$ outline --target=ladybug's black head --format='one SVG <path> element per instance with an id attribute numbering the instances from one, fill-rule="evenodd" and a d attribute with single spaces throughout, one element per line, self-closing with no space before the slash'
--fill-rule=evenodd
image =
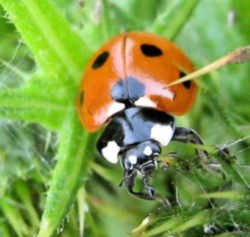
<path id="1" fill-rule="evenodd" d="M 148 179 L 150 175 L 155 169 L 158 163 L 156 159 L 160 154 L 161 150 L 160 146 L 157 141 L 152 140 L 148 140 L 129 147 L 124 151 L 120 153 L 122 165 L 124 169 L 124 175 L 122 183 L 124 183 L 127 188 L 129 192 L 137 196 L 137 197 L 149 200 L 153 200 L 158 196 L 161 201 L 166 202 L 158 195 L 155 196 L 154 188 L 148 184 Z M 135 182 L 135 178 L 139 172 L 142 177 L 144 187 L 148 192 L 137 192 L 133 190 Z"/>
<path id="2" fill-rule="evenodd" d="M 156 141 L 150 140 L 135 145 L 129 146 L 126 150 L 122 152 L 121 157 L 121 159 L 122 165 L 126 172 L 130 173 L 134 171 L 138 171 L 141 175 L 146 175 L 155 169 L 157 163 L 155 159 L 161 153 L 161 149 L 159 144 Z"/>

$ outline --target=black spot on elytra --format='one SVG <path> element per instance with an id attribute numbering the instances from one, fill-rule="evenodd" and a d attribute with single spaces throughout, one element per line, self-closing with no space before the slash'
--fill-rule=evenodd
<path id="1" fill-rule="evenodd" d="M 181 71 L 180 70 L 179 77 L 181 78 L 187 75 L 185 72 Z"/>
<path id="2" fill-rule="evenodd" d="M 189 79 L 188 81 L 182 82 L 182 84 L 186 89 L 190 89 L 191 87 L 191 82 Z M 179 77 L 181 78 L 187 75 L 185 72 L 181 71 L 180 72 Z"/>
<path id="3" fill-rule="evenodd" d="M 148 57 L 154 57 L 161 56 L 163 53 L 161 49 L 154 45 L 146 44 L 142 44 L 141 46 L 141 50 L 144 55 Z"/>
<path id="4" fill-rule="evenodd" d="M 186 89 L 190 89 L 191 87 L 191 81 L 189 80 L 187 81 L 186 81 L 182 83 L 183 85 Z"/>
<path id="5" fill-rule="evenodd" d="M 81 107 L 83 104 L 84 98 L 84 94 L 82 90 L 80 93 L 79 100 Z"/>
<path id="6" fill-rule="evenodd" d="M 95 60 L 92 66 L 93 69 L 97 69 L 101 67 L 107 60 L 109 56 L 109 54 L 106 50 L 105 52 L 101 53 Z"/>

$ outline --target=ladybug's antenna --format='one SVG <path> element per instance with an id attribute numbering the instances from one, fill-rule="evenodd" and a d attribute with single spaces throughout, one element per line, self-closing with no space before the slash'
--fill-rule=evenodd
<path id="1" fill-rule="evenodd" d="M 220 68 L 228 64 L 232 64 L 243 63 L 249 61 L 250 61 L 250 46 L 246 46 L 235 50 L 219 59 L 206 66 L 187 75 L 167 85 L 166 87 L 169 87 L 177 84 L 182 83 L 186 81 L 197 79 L 201 76 L 219 68 Z"/>

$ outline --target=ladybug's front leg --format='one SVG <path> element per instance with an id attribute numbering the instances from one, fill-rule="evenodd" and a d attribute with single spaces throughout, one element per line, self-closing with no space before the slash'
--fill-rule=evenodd
<path id="1" fill-rule="evenodd" d="M 204 144 L 198 133 L 193 130 L 182 127 L 176 127 L 174 135 L 172 140 L 186 143 L 189 143 L 201 145 Z M 204 150 L 200 149 L 195 149 L 199 159 L 202 166 L 203 167 L 209 171 L 212 171 L 217 173 L 221 173 L 221 171 L 219 168 L 219 163 L 210 160 L 209 157 L 208 153 Z"/>
<path id="2" fill-rule="evenodd" d="M 170 206 L 170 204 L 168 200 L 164 198 L 157 194 L 155 194 L 154 187 L 150 186 L 148 183 L 148 176 L 144 175 L 142 178 L 144 186 L 148 192 L 146 193 L 140 192 L 136 192 L 133 190 L 136 174 L 137 171 L 129 171 L 125 170 L 123 181 L 123 182 L 127 188 L 128 191 L 132 194 L 139 198 L 147 200 L 157 200 L 163 203 L 164 206 L 166 207 Z"/>
<path id="3" fill-rule="evenodd" d="M 153 199 L 157 200 L 161 202 L 162 202 L 165 207 L 170 207 L 171 205 L 169 201 L 167 200 L 169 199 L 164 198 L 160 195 L 156 194 L 155 193 L 154 187 L 150 186 L 148 183 L 148 177 L 150 176 L 144 175 L 142 179 L 143 181 L 144 186 L 148 192 L 149 195 L 153 197 Z"/>
<path id="4" fill-rule="evenodd" d="M 154 188 L 150 186 L 151 190 L 150 192 L 146 193 L 139 192 L 135 192 L 133 189 L 135 182 L 135 178 L 137 174 L 135 170 L 130 171 L 126 170 L 125 170 L 124 175 L 124 177 L 123 181 L 128 191 L 132 194 L 138 197 L 139 198 L 149 200 L 154 200 Z M 148 185 L 146 188 L 149 187 Z M 145 183 L 144 184 L 145 186 Z"/>

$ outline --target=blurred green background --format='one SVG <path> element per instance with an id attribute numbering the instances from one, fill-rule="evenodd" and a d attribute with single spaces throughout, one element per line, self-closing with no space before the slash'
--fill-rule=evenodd
<path id="1" fill-rule="evenodd" d="M 106 40 L 120 32 L 139 30 L 157 33 L 169 38 L 182 48 L 194 63 L 199 68 L 235 49 L 250 44 L 250 2 L 243 0 L 202 0 L 198 1 L 166 0 L 129 0 L 125 1 L 113 0 L 50 0 L 0 0 L 0 236 L 36 236 L 39 231 L 39 237 L 50 236 L 181 236 L 250 236 L 250 207 L 249 203 L 250 171 L 250 81 L 250 64 L 231 65 L 209 74 L 199 81 L 200 89 L 199 96 L 193 109 L 188 115 L 177 118 L 177 124 L 197 130 L 208 146 L 203 148 L 211 149 L 210 156 L 221 164 L 224 176 L 202 170 L 197 163 L 192 146 L 175 143 L 166 148 L 163 152 L 178 151 L 178 158 L 168 170 L 158 170 L 152 181 L 158 190 L 170 200 L 172 207 L 168 209 L 162 207 L 160 203 L 140 200 L 127 194 L 125 188 L 118 185 L 122 177 L 122 168 L 108 164 L 99 157 L 94 148 L 96 136 L 82 132 L 75 111 L 75 99 L 83 70 L 88 58 Z M 228 163 L 211 148 L 227 146 L 235 157 Z"/>

